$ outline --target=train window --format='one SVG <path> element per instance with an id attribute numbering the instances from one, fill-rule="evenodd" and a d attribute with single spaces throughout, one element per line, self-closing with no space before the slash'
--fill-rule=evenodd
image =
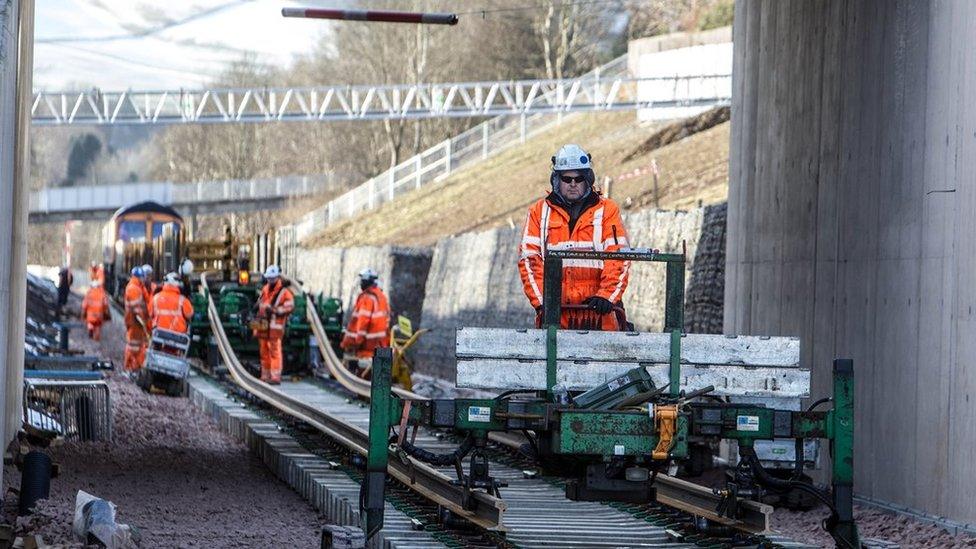
<path id="1" fill-rule="evenodd" d="M 152 226 L 152 238 L 155 238 L 161 236 L 163 231 L 163 228 L 166 223 L 162 222 L 154 222 Z"/>
<path id="2" fill-rule="evenodd" d="M 122 221 L 119 225 L 119 230 L 118 239 L 124 242 L 146 240 L 146 225 L 144 221 L 126 220 L 128 221 Z"/>

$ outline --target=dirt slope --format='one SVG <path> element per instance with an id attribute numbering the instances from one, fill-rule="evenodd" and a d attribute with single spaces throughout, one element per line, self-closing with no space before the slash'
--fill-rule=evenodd
<path id="1" fill-rule="evenodd" d="M 659 166 L 660 208 L 679 209 L 724 201 L 727 195 L 729 123 L 725 123 L 649 152 L 642 151 L 641 147 L 661 126 L 637 123 L 633 112 L 578 114 L 567 118 L 562 125 L 536 136 L 523 145 L 513 147 L 485 161 L 459 171 L 442 181 L 417 190 L 364 215 L 335 224 L 307 242 L 309 246 L 346 246 L 380 244 L 428 245 L 445 236 L 507 224 L 521 225 L 528 204 L 549 192 L 548 176 L 551 156 L 560 145 L 571 142 L 579 143 L 592 154 L 598 182 L 605 176 L 615 177 L 610 194 L 625 208 L 637 209 L 654 204 L 651 175 L 644 175 L 627 179 L 619 176 L 648 166 L 653 158 Z"/>

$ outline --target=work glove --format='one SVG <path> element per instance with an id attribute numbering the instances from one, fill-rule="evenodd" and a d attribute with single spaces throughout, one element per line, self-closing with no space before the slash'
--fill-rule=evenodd
<path id="1" fill-rule="evenodd" d="M 584 304 L 593 309 L 598 313 L 602 315 L 610 313 L 613 308 L 613 304 L 607 299 L 597 296 L 588 297 L 584 302 Z"/>

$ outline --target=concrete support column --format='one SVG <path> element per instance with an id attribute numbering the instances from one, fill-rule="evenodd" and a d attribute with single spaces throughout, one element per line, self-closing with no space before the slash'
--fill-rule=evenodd
<path id="1" fill-rule="evenodd" d="M 14 436 L 21 423 L 21 400 L 23 373 L 26 294 L 26 244 L 29 155 L 28 133 L 30 120 L 33 30 L 33 0 L 0 0 L 0 259 L 0 324 L 0 351 L 3 357 L 0 394 L 4 416 L 0 443 L 5 447 Z"/>
<path id="2" fill-rule="evenodd" d="M 976 52 L 971 43 L 976 33 L 976 3 L 969 0 L 911 1 L 741 0 L 735 6 L 733 91 L 725 310 L 725 330 L 729 333 L 801 336 L 804 365 L 814 370 L 813 396 L 828 396 L 830 364 L 834 357 L 854 358 L 856 385 L 855 469 L 857 494 L 965 522 L 976 522 L 976 420 L 976 210 Z"/>

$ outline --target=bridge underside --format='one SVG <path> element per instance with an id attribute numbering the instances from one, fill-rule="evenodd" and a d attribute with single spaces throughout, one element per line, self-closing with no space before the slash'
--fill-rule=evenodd
<path id="1" fill-rule="evenodd" d="M 832 358 L 853 357 L 856 376 L 856 491 L 862 495 L 968 523 L 976 522 L 976 421 L 976 337 L 976 283 L 976 68 L 971 38 L 976 34 L 976 3 L 966 0 L 921 2 L 769 0 L 736 2 L 725 329 L 728 333 L 799 335 L 805 344 L 803 363 L 814 368 L 814 395 L 824 395 Z"/>
<path id="2" fill-rule="evenodd" d="M 293 201 L 302 197 L 278 197 L 276 198 L 266 198 L 259 201 L 239 201 L 213 202 L 194 204 L 170 205 L 184 216 L 218 214 L 241 213 L 281 209 Z M 108 221 L 117 209 L 103 209 L 98 210 L 63 211 L 59 212 L 30 212 L 28 222 L 32 224 L 65 222 L 74 220 L 79 221 Z"/>

